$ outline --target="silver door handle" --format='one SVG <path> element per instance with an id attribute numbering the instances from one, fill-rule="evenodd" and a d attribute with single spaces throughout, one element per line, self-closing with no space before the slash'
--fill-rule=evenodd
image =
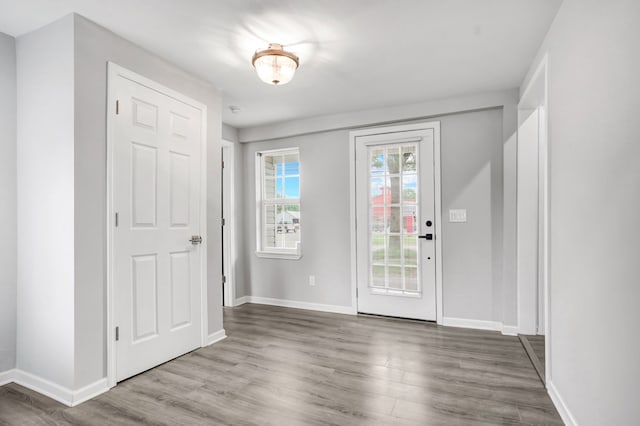
<path id="1" fill-rule="evenodd" d="M 201 236 L 197 235 L 192 235 L 191 239 L 189 241 L 194 245 L 201 244 L 203 240 Z"/>

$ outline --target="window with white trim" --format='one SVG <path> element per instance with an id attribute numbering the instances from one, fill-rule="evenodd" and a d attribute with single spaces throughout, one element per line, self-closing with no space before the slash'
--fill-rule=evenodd
<path id="1" fill-rule="evenodd" d="M 289 149 L 258 152 L 256 157 L 257 217 L 257 252 L 259 256 L 297 259 L 301 257 L 300 244 L 301 240 L 300 207 L 300 172 L 299 151 L 298 147 Z"/>

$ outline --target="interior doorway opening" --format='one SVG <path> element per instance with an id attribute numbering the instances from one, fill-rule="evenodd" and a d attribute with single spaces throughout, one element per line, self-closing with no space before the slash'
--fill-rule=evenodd
<path id="1" fill-rule="evenodd" d="M 235 261 L 236 257 L 235 236 L 235 218 L 236 214 L 235 207 L 234 174 L 235 147 L 233 142 L 222 140 L 221 190 L 221 195 L 222 199 L 221 208 L 222 244 L 222 280 L 223 306 L 232 308 L 235 304 Z"/>

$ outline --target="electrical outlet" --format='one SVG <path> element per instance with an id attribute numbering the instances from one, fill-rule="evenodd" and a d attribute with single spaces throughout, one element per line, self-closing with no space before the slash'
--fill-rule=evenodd
<path id="1" fill-rule="evenodd" d="M 314 275 L 310 275 L 309 278 L 309 285 L 311 286 L 315 286 L 316 284 L 315 276 Z"/>
<path id="2" fill-rule="evenodd" d="M 467 210 L 465 209 L 453 209 L 449 210 L 449 222 L 467 222 Z"/>

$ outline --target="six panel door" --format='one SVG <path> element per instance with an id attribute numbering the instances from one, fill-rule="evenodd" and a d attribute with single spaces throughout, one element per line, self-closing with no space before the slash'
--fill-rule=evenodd
<path id="1" fill-rule="evenodd" d="M 115 117 L 113 147 L 113 207 L 118 216 L 118 225 L 114 231 L 114 303 L 115 323 L 119 331 L 116 353 L 116 379 L 122 380 L 199 347 L 201 342 L 201 263 L 199 246 L 190 242 L 192 235 L 200 235 L 200 194 L 202 111 L 168 95 L 119 75 L 115 83 L 119 114 Z"/>

